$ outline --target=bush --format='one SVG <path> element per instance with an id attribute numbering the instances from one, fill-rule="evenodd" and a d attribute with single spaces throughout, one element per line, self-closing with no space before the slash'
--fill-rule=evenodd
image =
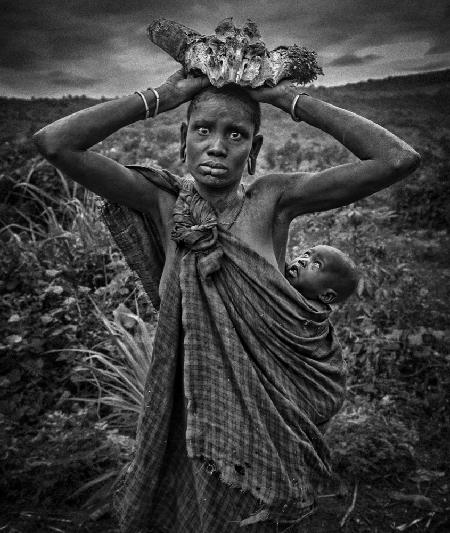
<path id="1" fill-rule="evenodd" d="M 411 471 L 415 465 L 414 447 L 418 442 L 418 436 L 416 431 L 407 427 L 404 422 L 393 414 L 373 402 L 369 403 L 362 398 L 356 398 L 355 401 L 349 402 L 332 420 L 326 432 L 326 440 L 331 450 L 334 469 L 337 474 L 347 478 L 351 477 L 362 479 L 366 481 L 385 476 L 403 476 Z M 386 397 L 385 402 L 389 404 L 390 398 Z"/>
<path id="2" fill-rule="evenodd" d="M 156 129 L 155 133 L 157 142 L 158 144 L 163 145 L 174 143 L 179 143 L 179 135 L 178 131 L 173 126 L 169 126 L 159 125 Z"/>
<path id="3" fill-rule="evenodd" d="M 152 358 L 153 339 L 155 331 L 154 325 L 146 323 L 137 315 L 131 312 L 123 303 L 114 312 L 114 321 L 109 320 L 102 312 L 97 314 L 108 336 L 106 341 L 101 345 L 102 350 L 77 350 L 82 356 L 80 365 L 75 369 L 76 375 L 75 379 L 81 382 L 90 382 L 97 390 L 92 398 L 80 398 L 79 400 L 102 407 L 106 407 L 110 414 L 103 418 L 116 427 L 133 432 L 136 426 L 143 399 L 146 380 Z"/>
<path id="4" fill-rule="evenodd" d="M 86 410 L 79 409 L 69 415 L 60 411 L 47 412 L 44 417 L 37 433 L 23 427 L 8 426 L 5 433 L 0 440 L 0 451 L 3 457 L 8 456 L 0 483 L 0 488 L 5 497 L 5 501 L 26 501 L 28 505 L 32 504 L 52 508 L 64 503 L 68 497 L 96 475 L 102 474 L 103 482 L 107 479 L 104 472 L 111 472 L 110 477 L 113 478 L 131 451 L 132 442 L 124 438 L 118 439 L 115 433 L 98 424 L 94 424 L 96 416 Z M 87 493 L 83 493 L 82 498 L 78 498 L 78 502 L 85 500 Z"/>
<path id="5" fill-rule="evenodd" d="M 433 229 L 446 229 L 450 227 L 450 211 L 448 207 L 450 202 L 450 139 L 443 136 L 441 140 L 442 156 L 430 149 L 425 149 L 422 154 L 422 163 L 421 168 L 413 178 L 400 183 L 395 189 L 394 200 L 396 209 L 400 215 L 398 222 L 400 227 L 417 227 Z"/>

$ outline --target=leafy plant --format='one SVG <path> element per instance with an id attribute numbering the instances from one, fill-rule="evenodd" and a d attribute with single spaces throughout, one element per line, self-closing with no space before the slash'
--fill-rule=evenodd
<path id="1" fill-rule="evenodd" d="M 133 442 L 124 438 L 118 439 L 114 432 L 103 426 L 95 424 L 95 414 L 85 409 L 76 408 L 72 413 L 65 413 L 59 410 L 47 412 L 43 417 L 38 432 L 33 434 L 30 428 L 12 425 L 6 427 L 6 431 L 0 440 L 0 450 L 3 457 L 9 457 L 5 464 L 0 486 L 7 502 L 22 499 L 37 506 L 62 505 L 69 495 L 97 475 L 105 478 L 105 472 L 117 472 L 130 452 Z M 84 499 L 77 494 L 71 497 L 79 504 Z"/>
<path id="2" fill-rule="evenodd" d="M 97 396 L 93 398 L 77 398 L 79 400 L 97 405 L 98 410 L 103 405 L 111 412 L 103 419 L 109 423 L 124 429 L 133 430 L 136 425 L 142 402 L 146 378 L 151 364 L 154 328 L 146 323 L 137 315 L 133 313 L 122 304 L 114 311 L 114 320 L 110 320 L 103 314 L 97 310 L 97 314 L 110 338 L 104 345 L 104 350 L 82 350 L 82 363 L 75 368 L 79 380 L 89 382 L 97 388 Z"/>
<path id="3" fill-rule="evenodd" d="M 415 464 L 415 456 L 414 449 L 418 442 L 418 435 L 416 429 L 408 428 L 406 424 L 393 413 L 389 413 L 387 409 L 383 410 L 382 405 L 367 402 L 362 396 L 350 402 L 333 418 L 326 432 L 326 439 L 331 449 L 334 469 L 337 473 L 345 477 L 362 479 L 366 481 L 385 476 L 403 476 L 411 472 Z"/>
<path id="4" fill-rule="evenodd" d="M 110 482 L 129 456 L 133 441 L 126 436 L 133 432 L 151 353 L 155 315 L 98 215 L 98 198 L 67 179 L 37 154 L 30 137 L 40 126 L 97 102 L 87 98 L 36 99 L 32 101 L 0 98 L 0 331 L 0 397 L 1 449 L 4 466 L 1 490 L 21 507 L 35 495 L 38 508 L 58 508 L 65 502 L 78 508 L 81 502 L 103 494 L 96 508 L 104 503 Z M 291 226 L 290 253 L 318 243 L 332 244 L 348 252 L 360 268 L 363 277 L 355 296 L 334 312 L 333 319 L 348 363 L 350 395 L 345 408 L 332 422 L 328 436 L 336 466 L 341 475 L 374 478 L 378 475 L 401 478 L 424 448 L 441 457 L 450 424 L 448 400 L 448 302 L 450 298 L 448 219 L 448 173 L 450 113 L 445 83 L 438 91 L 434 74 L 429 88 L 425 76 L 417 87 L 404 78 L 337 88 L 309 88 L 310 93 L 363 115 L 399 134 L 422 154 L 422 165 L 414 176 L 388 190 L 344 208 L 300 217 Z M 293 123 L 288 114 L 263 104 L 263 132 L 266 139 L 258 163 L 257 174 L 273 174 L 279 170 L 312 172 L 351 161 L 353 156 L 330 137 L 304 124 Z M 124 163 L 164 167 L 178 174 L 186 171 L 178 162 L 178 128 L 185 116 L 186 105 L 147 122 L 141 121 L 113 134 L 93 149 Z M 50 471 L 49 485 L 40 486 Z M 420 429 L 420 447 L 415 427 Z"/>

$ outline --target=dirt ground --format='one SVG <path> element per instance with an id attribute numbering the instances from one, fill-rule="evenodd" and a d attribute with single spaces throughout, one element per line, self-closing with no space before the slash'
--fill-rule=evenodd
<path id="1" fill-rule="evenodd" d="M 381 478 L 374 483 L 365 483 L 361 481 L 343 491 L 338 485 L 329 488 L 330 493 L 320 495 L 320 507 L 314 515 L 306 518 L 299 524 L 286 529 L 279 529 L 279 533 L 363 533 L 412 532 L 446 533 L 450 531 L 449 479 L 443 476 L 430 482 L 419 483 L 409 480 L 400 485 L 398 481 Z M 19 504 L 0 506 L 0 532 L 9 533 L 47 533 L 51 532 L 66 533 L 119 533 L 117 526 L 109 511 L 97 520 L 90 519 L 87 513 L 70 506 L 63 506 L 57 509 L 27 506 L 25 502 L 16 502 Z M 439 454 L 433 458 L 429 458 L 427 463 L 422 465 L 422 472 L 433 472 L 436 467 L 441 467 Z"/>

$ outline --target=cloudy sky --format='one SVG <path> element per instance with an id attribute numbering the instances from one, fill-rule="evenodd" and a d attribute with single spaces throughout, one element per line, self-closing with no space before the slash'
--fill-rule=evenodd
<path id="1" fill-rule="evenodd" d="M 177 69 L 177 63 L 146 38 L 146 27 L 154 18 L 163 17 L 177 21 L 206 34 L 211 34 L 220 20 L 231 15 L 239 26 L 249 17 L 257 23 L 264 40 L 270 49 L 282 44 L 298 43 L 316 50 L 325 73 L 316 83 L 323 85 L 336 85 L 368 79 L 441 69 L 450 67 L 450 4 L 445 0 L 287 0 L 0 0 L 0 95 L 24 97 L 37 96 L 60 96 L 66 94 L 85 94 L 98 97 L 127 94 L 150 85 L 156 86 Z"/>

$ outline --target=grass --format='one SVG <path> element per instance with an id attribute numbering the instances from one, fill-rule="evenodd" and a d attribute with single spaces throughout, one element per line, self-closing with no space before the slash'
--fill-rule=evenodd
<path id="1" fill-rule="evenodd" d="M 137 315 L 131 312 L 122 304 L 114 313 L 114 320 L 109 319 L 97 309 L 97 315 L 102 324 L 110 346 L 105 350 L 82 350 L 82 363 L 73 369 L 77 374 L 77 379 L 90 383 L 96 387 L 97 393 L 96 398 L 74 398 L 74 400 L 83 401 L 96 404 L 99 413 L 101 406 L 107 407 L 110 413 L 104 417 L 109 426 L 118 427 L 123 430 L 133 431 L 136 425 L 142 402 L 146 379 L 152 360 L 152 347 L 155 328 L 146 323 Z"/>
<path id="2" fill-rule="evenodd" d="M 33 506 L 54 509 L 66 501 L 77 506 L 90 499 L 102 484 L 106 486 L 129 456 L 133 440 L 128 438 L 135 425 L 149 364 L 156 316 L 108 234 L 98 214 L 99 199 L 63 176 L 40 158 L 22 133 L 20 139 L 8 138 L 9 145 L 1 148 L 0 177 L 1 302 L 0 311 L 2 370 L 4 433 L 0 439 L 2 457 L 6 457 L 2 488 L 12 505 L 24 505 L 34 493 Z M 449 465 L 442 453 L 450 425 L 448 402 L 448 318 L 450 245 L 447 231 L 449 122 L 433 104 L 432 94 L 418 108 L 417 96 L 364 94 L 364 99 L 347 89 L 336 90 L 336 102 L 366 114 L 400 134 L 424 155 L 424 164 L 411 180 L 350 206 L 331 212 L 309 215 L 295 221 L 291 228 L 290 254 L 315 243 L 330 243 L 348 251 L 364 272 L 358 295 L 333 315 L 349 368 L 349 397 L 345 408 L 334 420 L 328 437 L 338 473 L 345 478 L 360 477 L 359 492 L 364 495 L 365 485 L 374 482 L 385 488 L 408 486 L 408 479 L 420 468 L 441 473 Z M 349 154 L 314 129 L 293 124 L 274 110 L 266 110 L 266 145 L 259 163 L 259 172 L 301 169 L 311 171 L 350 160 Z M 177 124 L 184 112 L 178 109 L 149 124 L 136 124 L 108 138 L 95 149 L 124 163 L 140 161 L 163 165 L 176 172 L 183 171 L 174 158 Z M 33 127 L 24 119 L 30 133 L 53 118 L 53 103 L 37 102 L 33 115 Z M 433 498 L 438 499 L 439 476 L 427 486 Z M 14 114 L 30 113 L 31 106 L 14 106 Z M 51 484 L 40 483 L 45 471 L 52 474 Z M 374 510 L 367 496 L 368 516 Z M 389 515 L 391 507 L 383 507 L 382 515 Z M 92 103 L 76 101 L 74 107 Z M 93 506 L 99 510 L 102 499 Z M 324 95 L 332 99 L 331 89 Z"/>

